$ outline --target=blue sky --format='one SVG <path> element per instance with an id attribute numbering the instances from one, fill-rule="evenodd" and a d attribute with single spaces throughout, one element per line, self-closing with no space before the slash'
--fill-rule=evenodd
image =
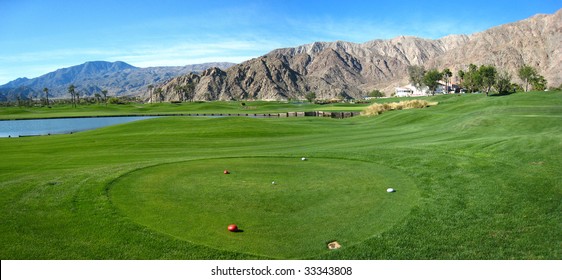
<path id="1" fill-rule="evenodd" d="M 485 30 L 491 27 L 524 19 L 539 13 L 553 13 L 562 7 L 562 0 L 537 0 L 437 1 L 427 0 L 405 1 L 291 1 L 224 1 L 220 0 L 174 1 L 163 0 L 149 1 L 142 0 L 128 1 L 103 0 L 93 1 L 76 0 L 70 1 L 44 0 L 0 0 L 0 85 L 19 77 L 33 78 L 52 71 L 94 60 L 123 61 L 139 67 L 184 65 L 197 63 L 225 61 L 238 63 L 264 54 L 276 48 L 291 47 L 318 41 L 333 41 L 340 40 L 360 43 L 376 39 L 388 39 L 401 35 L 409 35 L 435 39 L 451 34 L 469 34 Z"/>

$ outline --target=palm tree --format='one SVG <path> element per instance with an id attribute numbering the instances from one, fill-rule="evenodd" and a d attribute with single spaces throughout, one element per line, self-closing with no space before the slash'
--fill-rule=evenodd
<path id="1" fill-rule="evenodd" d="M 73 105 L 73 107 L 76 107 L 75 100 L 75 87 L 72 83 L 68 88 L 68 92 L 71 96 L 71 101 Z"/>
<path id="2" fill-rule="evenodd" d="M 103 90 L 101 91 L 104 97 L 104 101 L 106 106 L 107 106 L 107 95 L 108 91 L 107 90 Z"/>
<path id="3" fill-rule="evenodd" d="M 450 79 L 452 76 L 452 71 L 451 73 L 450 69 L 446 68 L 447 69 L 444 69 L 442 74 L 445 81 L 445 92 L 443 93 L 448 93 L 449 91 L 449 83 Z"/>
<path id="4" fill-rule="evenodd" d="M 43 91 L 45 94 L 47 107 L 49 104 L 48 94 L 49 90 L 46 86 L 43 90 Z"/>
<path id="5" fill-rule="evenodd" d="M 152 85 L 148 85 L 149 95 L 150 95 L 149 100 L 150 98 L 150 103 L 153 103 L 153 95 L 154 91 L 153 93 L 154 86 Z"/>
<path id="6" fill-rule="evenodd" d="M 459 79 L 460 77 L 460 82 L 461 86 L 465 87 L 464 86 L 464 80 L 465 72 L 463 70 L 459 70 L 457 76 L 458 74 Z"/>

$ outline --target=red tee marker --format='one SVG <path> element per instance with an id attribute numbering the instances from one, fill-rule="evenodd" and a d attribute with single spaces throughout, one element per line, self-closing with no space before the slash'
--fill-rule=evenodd
<path id="1" fill-rule="evenodd" d="M 228 226 L 228 229 L 230 232 L 234 232 L 238 231 L 238 228 L 236 224 L 231 224 Z"/>

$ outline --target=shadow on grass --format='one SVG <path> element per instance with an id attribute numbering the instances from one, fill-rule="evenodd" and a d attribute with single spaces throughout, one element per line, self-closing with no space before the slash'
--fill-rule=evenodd
<path id="1" fill-rule="evenodd" d="M 504 92 L 500 93 L 497 93 L 488 95 L 491 97 L 495 97 L 508 96 L 517 92 Z"/>

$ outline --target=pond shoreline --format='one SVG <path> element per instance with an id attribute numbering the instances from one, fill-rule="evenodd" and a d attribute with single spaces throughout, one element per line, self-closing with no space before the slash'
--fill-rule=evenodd
<path id="1" fill-rule="evenodd" d="M 13 138 L 37 136 L 45 136 L 59 134 L 71 134 L 75 132 L 90 130 L 112 125 L 129 122 L 130 121 L 123 121 L 111 122 L 114 120 L 123 118 L 139 118 L 133 121 L 149 118 L 166 117 L 176 116 L 183 117 L 239 117 L 262 118 L 280 118 L 303 117 L 319 117 L 340 119 L 353 117 L 359 115 L 361 112 L 336 112 L 311 111 L 307 112 L 268 113 L 183 113 L 161 114 L 133 114 L 106 116 L 94 115 L 96 116 L 66 116 L 42 118 L 38 118 L 6 119 L 0 120 L 0 138 Z M 93 119 L 110 119 L 110 123 L 104 124 L 92 124 Z M 15 127 L 10 127 L 10 122 L 28 122 L 32 125 L 19 124 L 15 124 Z M 90 121 L 89 125 L 76 124 L 81 120 Z M 48 122 L 50 121 L 56 122 L 58 120 L 65 123 L 56 125 Z"/>
<path id="2" fill-rule="evenodd" d="M 161 117 L 172 116 L 195 117 L 235 117 L 239 116 L 246 117 L 261 117 L 265 118 L 269 117 L 273 118 L 278 117 L 284 118 L 285 117 L 308 117 L 312 116 L 317 117 L 324 117 L 337 118 L 339 119 L 352 117 L 360 115 L 360 111 L 348 111 L 344 112 L 340 111 L 308 111 L 304 112 L 269 113 L 167 113 L 145 114 L 130 114 L 108 115 L 95 115 L 73 116 L 57 116 L 53 117 L 29 118 L 20 118 L 0 119 L 0 121 L 11 121 L 34 120 L 65 119 L 96 118 L 127 117 Z"/>

